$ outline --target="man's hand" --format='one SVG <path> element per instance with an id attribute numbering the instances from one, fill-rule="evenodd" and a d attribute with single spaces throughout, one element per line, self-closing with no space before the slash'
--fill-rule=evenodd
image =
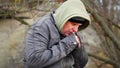
<path id="1" fill-rule="evenodd" d="M 73 32 L 74 35 L 76 40 L 78 42 L 78 46 L 80 49 L 81 45 L 81 41 L 77 34 Z"/>

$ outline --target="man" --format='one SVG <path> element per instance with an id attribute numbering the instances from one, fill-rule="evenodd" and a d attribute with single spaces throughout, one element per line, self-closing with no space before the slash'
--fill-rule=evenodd
<path id="1" fill-rule="evenodd" d="M 35 22 L 37 23 L 33 24 L 28 32 L 28 34 L 25 43 L 25 68 L 83 68 L 87 62 L 88 58 L 87 54 L 84 49 L 84 47 L 81 43 L 80 34 L 77 32 L 85 28 L 89 25 L 90 21 L 90 18 L 83 4 L 80 0 L 69 0 L 65 2 L 54 12 L 46 15 L 45 16 L 37 21 Z"/>

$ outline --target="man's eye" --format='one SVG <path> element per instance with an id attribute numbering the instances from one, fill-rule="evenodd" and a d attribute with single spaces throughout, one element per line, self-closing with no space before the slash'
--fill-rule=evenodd
<path id="1" fill-rule="evenodd" d="M 71 24 L 74 25 L 78 25 L 75 23 Z"/>

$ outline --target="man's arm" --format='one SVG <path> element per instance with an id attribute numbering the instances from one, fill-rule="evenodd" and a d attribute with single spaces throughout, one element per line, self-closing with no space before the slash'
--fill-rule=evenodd
<path id="1" fill-rule="evenodd" d="M 78 47 L 72 52 L 72 54 L 74 58 L 75 63 L 74 66 L 76 68 L 85 68 L 83 67 L 87 64 L 88 60 L 88 56 L 87 52 L 86 52 L 82 41 L 83 39 L 80 33 L 76 33 L 77 38 L 79 38 L 79 42 L 80 42 Z"/>
<path id="2" fill-rule="evenodd" d="M 76 48 L 78 44 L 77 43 L 76 38 L 75 40 L 74 34 L 72 34 L 69 36 L 59 41 L 58 44 L 54 45 L 52 45 L 52 47 L 48 49 L 47 47 L 48 47 L 49 42 L 48 35 L 49 37 L 48 33 L 44 33 L 49 31 L 45 30 L 47 29 L 41 29 L 35 28 L 34 30 L 32 29 L 28 35 L 27 39 L 26 40 L 25 54 L 25 58 L 28 65 L 28 67 L 35 67 L 33 68 L 44 67 L 50 65 L 60 60 L 65 57 Z"/>

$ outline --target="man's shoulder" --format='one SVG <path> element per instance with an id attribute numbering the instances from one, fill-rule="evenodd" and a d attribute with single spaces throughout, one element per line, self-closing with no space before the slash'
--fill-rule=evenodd
<path id="1" fill-rule="evenodd" d="M 55 26 L 54 22 L 55 24 L 55 22 L 52 16 L 50 15 L 52 14 L 48 14 L 46 15 L 41 18 L 40 18 L 34 22 L 35 23 L 31 25 L 30 29 L 35 30 L 33 29 L 44 30 L 48 30 L 46 31 L 51 30 L 56 29 L 54 28 Z"/>
<path id="2" fill-rule="evenodd" d="M 33 27 L 39 27 L 43 26 L 52 25 L 50 24 L 54 22 L 51 15 L 49 14 L 48 14 L 44 16 L 43 17 L 36 20 L 32 26 Z"/>

